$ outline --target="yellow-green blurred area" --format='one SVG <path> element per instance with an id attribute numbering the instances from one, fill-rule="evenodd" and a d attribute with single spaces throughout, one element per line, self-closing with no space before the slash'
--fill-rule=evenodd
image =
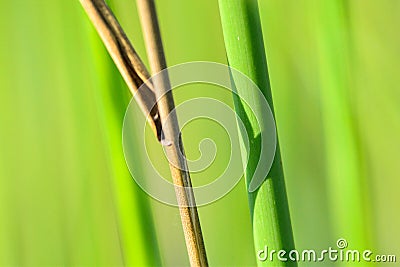
<path id="1" fill-rule="evenodd" d="M 131 96 L 78 0 L 68 1 L 37 0 L 11 1 L 1 0 L 0 101 L 0 266 L 145 266 L 149 265 L 186 266 L 188 261 L 178 210 L 150 198 L 136 185 L 127 168 L 122 149 L 122 121 Z M 259 2 L 284 169 L 296 248 L 321 250 L 335 247 L 338 238 L 345 238 L 351 249 L 370 249 L 376 254 L 394 254 L 400 257 L 400 215 L 398 206 L 400 182 L 400 74 L 400 0 L 357 0 L 339 1 L 305 0 L 267 0 Z M 191 61 L 213 61 L 227 64 L 217 1 L 157 0 L 157 5 L 167 61 L 170 66 Z M 224 198 L 198 209 L 210 266 L 254 266 L 256 262 L 245 186 L 243 180 Z M 200 157 L 199 142 L 205 138 L 214 139 L 219 153 L 203 179 L 199 172 L 193 176 L 194 184 L 202 184 L 223 171 L 229 155 L 229 138 L 222 128 L 211 121 L 194 120 L 183 128 L 183 139 L 189 159 Z M 111 6 L 138 53 L 147 62 L 135 0 L 112 0 Z M 214 97 L 232 106 L 231 96 L 212 85 L 191 85 L 176 90 L 178 103 L 196 96 Z M 160 149 L 149 135 L 149 151 L 156 164 L 169 173 L 164 157 L 158 157 Z M 150 165 L 141 163 L 146 155 L 137 154 L 138 170 L 145 175 Z"/>

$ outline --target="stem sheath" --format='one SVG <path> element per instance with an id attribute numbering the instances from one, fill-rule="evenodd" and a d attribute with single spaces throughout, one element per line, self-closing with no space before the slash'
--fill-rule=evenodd
<path id="1" fill-rule="evenodd" d="M 267 100 L 273 111 L 273 106 L 268 73 L 266 57 L 264 48 L 257 0 L 219 0 L 220 12 L 225 43 L 229 65 L 247 75 L 259 88 Z M 269 251 L 273 250 L 278 251 L 282 249 L 288 252 L 294 248 L 294 244 L 283 174 L 279 145 L 277 145 L 275 158 L 270 171 L 262 185 L 255 192 L 248 192 L 248 196 L 252 222 L 255 248 L 257 252 L 263 250 L 267 246 Z M 259 105 L 259 99 L 244 88 L 237 86 L 236 90 L 239 96 L 248 96 L 252 103 L 246 103 L 234 94 L 235 108 L 246 129 L 248 136 L 251 146 L 250 151 L 242 151 L 249 154 L 248 162 L 245 173 L 247 187 L 253 175 L 260 155 L 260 131 L 269 131 L 263 123 L 258 122 L 252 112 L 260 112 Z M 265 261 L 256 260 L 260 266 L 270 265 L 275 266 L 297 266 L 296 262 L 288 261 L 280 261 L 275 257 L 273 261 L 269 259 Z M 260 257 L 264 257 L 270 252 L 264 252 Z M 235 76 L 232 74 L 232 82 L 235 83 Z M 255 107 L 252 111 L 248 106 Z"/>

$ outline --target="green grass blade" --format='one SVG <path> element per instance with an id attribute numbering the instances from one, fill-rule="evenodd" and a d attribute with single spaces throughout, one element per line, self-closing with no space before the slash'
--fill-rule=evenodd
<path id="1" fill-rule="evenodd" d="M 3 238 L 0 245 L 0 265 L 34 266 L 79 265 L 122 265 L 117 232 L 109 190 L 108 178 L 104 171 L 104 152 L 98 141 L 98 131 L 94 101 L 86 82 L 88 78 L 86 71 L 88 57 L 81 51 L 88 47 L 83 41 L 81 23 L 84 17 L 78 2 L 53 2 L 43 3 L 28 1 L 22 5 L 14 2 L 8 2 L 1 17 L 9 21 L 4 33 L 8 38 L 0 40 L 14 51 L 0 50 L 0 61 L 8 68 L 2 68 L 0 79 L 5 86 L 1 91 L 0 98 L 6 105 L 2 104 L 0 120 L 3 127 L 0 135 L 2 168 L 1 187 L 9 192 L 1 196 L 0 214 L 5 223 L 0 223 L 0 234 Z M 4 250 L 4 242 L 9 243 Z"/>
<path id="2" fill-rule="evenodd" d="M 350 24 L 347 4 L 341 1 L 333 1 L 319 6 L 320 10 L 319 22 L 317 27 L 319 64 L 321 93 L 322 114 L 325 138 L 328 193 L 333 218 L 334 234 L 337 238 L 345 238 L 352 248 L 368 249 L 368 218 L 364 212 L 369 209 L 364 206 L 366 183 L 368 182 L 362 172 L 362 161 L 360 157 L 359 137 L 357 131 L 357 126 L 354 119 L 355 110 L 351 103 L 351 93 L 355 86 L 352 76 L 355 72 L 352 67 L 353 60 L 352 55 L 352 41 L 349 33 Z"/>
<path id="3" fill-rule="evenodd" d="M 272 98 L 270 89 L 266 59 L 258 10 L 257 1 L 242 0 L 238 1 L 220 0 L 219 3 L 225 43 L 229 65 L 247 75 L 261 90 L 272 108 Z M 294 243 L 284 182 L 284 178 L 279 149 L 278 147 L 271 170 L 262 186 L 257 191 L 248 194 L 253 227 L 254 240 L 256 252 L 267 247 L 276 250 L 284 249 L 288 251 L 294 248 Z M 240 117 L 245 123 L 247 132 L 254 133 L 254 136 L 248 136 L 254 150 L 250 150 L 249 162 L 245 174 L 247 185 L 254 172 L 258 161 L 259 153 L 259 142 L 257 138 L 262 130 L 263 125 L 258 124 L 253 114 L 239 98 L 235 97 L 235 106 Z M 292 262 L 281 262 L 275 259 L 273 266 L 282 266 L 297 265 Z M 251 93 L 242 88 L 237 88 L 239 96 Z M 251 97 L 252 101 L 249 105 L 257 108 L 259 100 Z M 259 261 L 259 265 L 268 265 L 268 261 L 263 262 Z M 259 112 L 256 108 L 255 112 Z"/>

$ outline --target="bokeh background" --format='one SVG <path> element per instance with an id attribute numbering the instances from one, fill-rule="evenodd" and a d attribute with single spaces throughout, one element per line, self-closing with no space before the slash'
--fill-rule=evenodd
<path id="1" fill-rule="evenodd" d="M 78 1 L 62 1 L 40 0 L 9 1 L 1 0 L 0 19 L 2 29 L 0 59 L 0 266 L 89 266 L 152 265 L 179 266 L 189 265 L 177 209 L 158 202 L 141 191 L 128 172 L 122 152 L 122 120 L 131 96 L 128 90 Z M 351 249 L 371 249 L 375 253 L 400 255 L 399 173 L 400 127 L 400 36 L 397 29 L 400 24 L 400 0 L 351 0 L 347 1 L 289 0 L 266 0 L 259 3 L 274 101 L 296 247 L 300 249 L 325 249 L 336 244 L 337 238 L 346 238 Z M 170 66 L 191 61 L 213 61 L 227 64 L 217 0 L 202 1 L 156 0 L 167 60 Z M 220 200 L 199 209 L 210 266 L 252 266 L 256 265 L 244 180 Z M 219 174 L 226 164 L 228 138 L 218 125 L 205 121 L 195 121 L 183 128 L 183 138 L 188 157 L 194 159 L 200 156 L 198 142 L 207 137 L 215 140 L 219 153 L 214 165 L 209 168 L 207 177 Z M 109 3 L 140 56 L 147 62 L 136 6 L 133 0 L 114 0 Z M 226 91 L 208 85 L 189 85 L 174 91 L 178 103 L 197 96 L 215 97 L 232 106 L 232 97 Z M 166 161 L 156 156 L 159 151 L 151 136 L 147 139 L 153 159 L 162 170 L 167 168 Z M 137 154 L 138 168 L 145 176 L 148 165 L 140 163 L 146 155 Z M 192 176 L 195 184 L 205 183 L 200 172 Z"/>

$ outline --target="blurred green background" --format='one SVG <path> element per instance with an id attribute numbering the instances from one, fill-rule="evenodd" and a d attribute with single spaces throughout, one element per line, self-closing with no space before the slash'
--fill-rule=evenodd
<path id="1" fill-rule="evenodd" d="M 139 266 L 153 265 L 184 266 L 188 263 L 178 210 L 160 203 L 144 194 L 130 177 L 122 152 L 122 120 L 130 98 L 128 90 L 78 1 L 59 1 L 41 0 L 1 1 L 0 109 L 0 266 L 81 266 L 85 265 L 112 266 L 122 265 Z M 400 23 L 400 0 L 359 0 L 339 1 L 305 0 L 266 0 L 259 3 L 276 112 L 276 120 L 280 141 L 292 222 L 297 249 L 325 249 L 336 244 L 337 238 L 346 238 L 351 249 L 369 249 L 378 254 L 400 254 L 399 174 L 400 128 L 400 37 L 398 30 Z M 156 0 L 167 60 L 170 66 L 191 61 L 213 61 L 227 64 L 217 1 Z M 245 186 L 243 179 L 227 196 L 199 210 L 210 266 L 252 266 L 256 265 Z M 198 144 L 200 139 L 214 136 L 221 158 L 212 169 L 217 175 L 224 169 L 227 138 L 214 123 L 199 122 L 183 130 L 183 138 L 189 159 L 199 157 Z M 147 62 L 135 1 L 113 0 L 110 4 L 139 54 Z M 232 97 L 226 91 L 207 85 L 193 85 L 180 88 L 175 92 L 178 103 L 195 96 L 215 97 L 232 106 Z M 144 176 L 150 166 L 137 164 Z M 194 183 L 201 183 L 201 173 L 193 176 Z M 166 162 L 159 160 L 161 168 L 167 167 Z M 137 155 L 138 163 L 146 155 Z"/>

